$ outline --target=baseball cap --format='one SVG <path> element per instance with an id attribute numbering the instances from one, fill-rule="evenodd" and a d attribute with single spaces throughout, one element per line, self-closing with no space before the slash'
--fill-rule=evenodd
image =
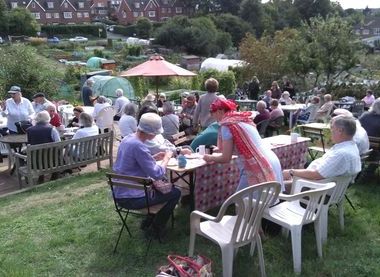
<path id="1" fill-rule="evenodd" d="M 8 92 L 9 93 L 14 93 L 21 92 L 21 88 L 18 86 L 12 86 Z"/>
<path id="2" fill-rule="evenodd" d="M 158 115 L 154 113 L 146 113 L 141 116 L 138 127 L 139 130 L 147 134 L 157 135 L 163 133 L 162 122 L 161 117 Z"/>

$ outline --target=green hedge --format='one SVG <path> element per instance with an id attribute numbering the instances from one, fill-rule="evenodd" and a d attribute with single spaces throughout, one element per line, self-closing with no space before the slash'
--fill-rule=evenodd
<path id="1" fill-rule="evenodd" d="M 126 36 L 132 36 L 132 37 L 136 35 L 137 31 L 136 30 L 136 25 L 123 26 L 119 25 L 114 27 L 114 33 L 119 34 Z"/>
<path id="2" fill-rule="evenodd" d="M 99 37 L 99 33 L 101 38 L 106 38 L 107 34 L 106 29 L 104 25 L 87 25 L 81 24 L 83 25 L 47 25 L 41 26 L 41 32 L 46 33 L 48 37 L 59 35 L 71 35 L 69 36 L 90 35 L 95 37 Z M 100 29 L 103 31 L 99 32 L 99 30 Z"/>

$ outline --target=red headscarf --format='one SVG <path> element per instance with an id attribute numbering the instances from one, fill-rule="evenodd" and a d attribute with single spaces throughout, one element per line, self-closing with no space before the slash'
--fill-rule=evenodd
<path id="1" fill-rule="evenodd" d="M 218 110 L 224 110 L 225 112 L 234 111 L 236 110 L 237 106 L 233 101 L 219 98 L 215 100 L 214 100 L 210 106 L 210 112 L 215 112 Z"/>

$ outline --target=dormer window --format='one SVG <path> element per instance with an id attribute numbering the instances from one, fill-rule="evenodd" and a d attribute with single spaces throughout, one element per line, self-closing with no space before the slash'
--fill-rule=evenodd
<path id="1" fill-rule="evenodd" d="M 54 2 L 47 2 L 47 5 L 49 9 L 53 9 L 54 7 Z"/>
<path id="2" fill-rule="evenodd" d="M 64 4 L 64 8 L 68 8 L 68 3 L 66 1 Z"/>
<path id="3" fill-rule="evenodd" d="M 140 7 L 140 3 L 139 2 L 135 2 L 134 5 L 136 9 L 139 9 Z"/>
<path id="4" fill-rule="evenodd" d="M 84 7 L 84 2 L 78 2 L 78 7 L 81 9 L 85 8 Z"/>

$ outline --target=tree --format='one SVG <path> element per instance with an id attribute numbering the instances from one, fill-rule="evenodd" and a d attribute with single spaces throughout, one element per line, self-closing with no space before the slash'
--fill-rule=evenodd
<path id="1" fill-rule="evenodd" d="M 7 33 L 8 27 L 7 7 L 5 1 L 6 0 L 0 0 L 0 34 Z"/>
<path id="2" fill-rule="evenodd" d="M 34 48 L 20 44 L 13 44 L 6 47 L 0 47 L 0 83 L 1 91 L 4 92 L 11 86 L 16 84 L 21 86 L 23 93 L 26 97 L 30 97 L 40 90 L 48 95 L 54 95 L 58 90 L 58 82 L 53 81 L 56 80 L 61 79 L 61 74 L 56 69 L 54 64 L 49 64 L 43 57 L 39 56 Z"/>
<path id="3" fill-rule="evenodd" d="M 229 13 L 235 15 L 239 15 L 240 5 L 242 1 L 243 0 L 232 0 L 234 1 L 228 0 L 218 0 L 220 7 L 220 12 L 223 13 Z"/>
<path id="4" fill-rule="evenodd" d="M 210 17 L 213 21 L 218 29 L 219 29 L 230 34 L 232 39 L 233 45 L 238 46 L 241 41 L 245 36 L 246 33 L 252 33 L 252 29 L 250 25 L 239 17 L 229 14 L 222 14 L 217 16 L 211 15 Z"/>
<path id="5" fill-rule="evenodd" d="M 330 1 L 331 0 L 294 0 L 294 5 L 298 12 L 302 20 L 310 21 L 308 20 L 313 17 L 320 16 L 324 18 L 326 18 L 328 14 L 332 11 L 332 7 Z"/>
<path id="6" fill-rule="evenodd" d="M 317 76 L 323 73 L 326 80 L 326 86 L 331 87 L 340 75 L 342 73 L 354 67 L 359 61 L 359 55 L 361 52 L 362 47 L 360 42 L 355 35 L 350 24 L 340 17 L 334 16 L 332 17 L 328 17 L 325 21 L 322 17 L 318 17 L 310 19 L 310 24 L 304 23 L 301 29 L 301 34 L 308 43 L 308 52 L 313 54 L 315 58 L 315 66 L 314 70 L 317 74 Z"/>
<path id="7" fill-rule="evenodd" d="M 24 8 L 15 8 L 10 11 L 8 16 L 9 32 L 13 35 L 20 35 L 35 36 L 40 27 L 35 19 L 30 12 L 30 11 Z"/>
<path id="8" fill-rule="evenodd" d="M 151 35 L 152 28 L 152 24 L 149 19 L 148 19 L 144 17 L 139 17 L 136 23 L 136 33 L 137 37 L 145 39 L 149 39 Z"/>
<path id="9" fill-rule="evenodd" d="M 260 0 L 243 0 L 240 6 L 240 11 L 239 13 L 242 18 L 243 19 L 251 24 L 252 27 L 255 31 L 257 37 L 260 37 L 263 32 L 262 20 L 263 14 L 262 5 Z"/>

